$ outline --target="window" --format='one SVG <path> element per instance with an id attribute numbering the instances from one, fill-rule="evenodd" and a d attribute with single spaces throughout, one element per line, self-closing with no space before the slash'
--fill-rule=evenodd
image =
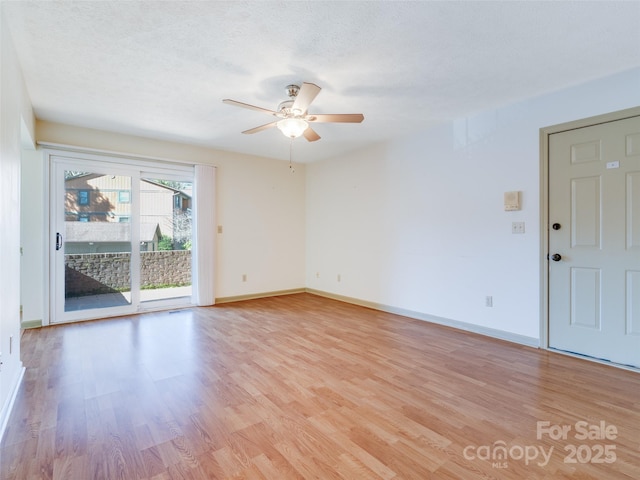
<path id="1" fill-rule="evenodd" d="M 87 213 L 82 213 L 78 214 L 78 221 L 81 222 L 88 222 L 90 221 L 89 214 Z"/>
<path id="2" fill-rule="evenodd" d="M 87 190 L 79 190 L 78 193 L 78 204 L 81 205 L 89 205 L 90 201 L 89 191 Z"/>
<path id="3" fill-rule="evenodd" d="M 119 216 L 118 218 L 118 222 L 122 223 L 126 223 L 130 222 L 130 217 L 128 216 Z"/>
<path id="4" fill-rule="evenodd" d="M 122 190 L 118 192 L 118 202 L 121 203 L 130 203 L 131 199 L 131 194 L 130 190 Z"/>

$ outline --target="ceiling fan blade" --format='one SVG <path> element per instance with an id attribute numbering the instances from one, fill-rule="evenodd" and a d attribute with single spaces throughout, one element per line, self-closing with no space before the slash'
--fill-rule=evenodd
<path id="1" fill-rule="evenodd" d="M 305 119 L 310 122 L 328 123 L 332 122 L 347 123 L 361 123 L 364 119 L 363 114 L 317 114 L 312 115 L 308 115 Z"/>
<path id="2" fill-rule="evenodd" d="M 320 87 L 312 83 L 304 82 L 301 87 L 299 91 L 291 108 L 294 112 L 297 110 L 302 113 L 302 114 L 306 112 L 309 106 L 313 101 L 320 91 L 321 89 Z"/>
<path id="3" fill-rule="evenodd" d="M 276 115 L 275 111 L 256 106 L 241 102 L 229 99 L 223 99 L 222 102 L 231 105 L 249 109 L 258 111 L 272 115 Z"/>
<path id="4" fill-rule="evenodd" d="M 303 135 L 307 141 L 311 142 L 319 140 L 321 137 L 310 127 L 303 132 Z"/>
<path id="5" fill-rule="evenodd" d="M 260 132 L 276 126 L 277 122 L 273 122 L 266 124 L 241 132 L 244 134 L 252 134 Z"/>

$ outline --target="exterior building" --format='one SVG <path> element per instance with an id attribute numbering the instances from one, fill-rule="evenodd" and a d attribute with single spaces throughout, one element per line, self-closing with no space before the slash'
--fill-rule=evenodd
<path id="1" fill-rule="evenodd" d="M 66 225 L 65 252 L 71 253 L 119 252 L 130 251 L 130 236 L 128 224 L 131 217 L 131 178 L 127 176 L 117 176 L 78 172 L 69 172 L 69 176 L 66 180 L 65 219 Z M 179 248 L 184 242 L 183 237 L 190 237 L 191 197 L 188 193 L 151 179 L 140 179 L 140 185 L 141 251 L 157 251 L 161 238 L 168 237 L 172 239 L 174 248 Z"/>

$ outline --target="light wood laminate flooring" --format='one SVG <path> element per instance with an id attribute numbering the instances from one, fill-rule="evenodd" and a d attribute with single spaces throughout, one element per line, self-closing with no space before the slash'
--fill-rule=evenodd
<path id="1" fill-rule="evenodd" d="M 45 479 L 84 480 L 113 479 L 374 479 L 555 479 L 640 479 L 640 374 L 306 294 L 298 294 L 198 308 L 26 330 L 22 339 L 22 355 L 26 371 L 0 450 L 0 477 L 4 480 Z"/>

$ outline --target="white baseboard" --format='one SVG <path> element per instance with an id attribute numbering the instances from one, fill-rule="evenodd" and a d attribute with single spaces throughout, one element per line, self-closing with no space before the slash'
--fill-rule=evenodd
<path id="1" fill-rule="evenodd" d="M 450 327 L 506 341 L 536 348 L 539 348 L 539 339 L 534 337 L 527 336 L 490 328 L 450 319 L 430 315 L 423 313 L 377 303 L 344 296 L 318 290 L 306 288 L 306 291 L 312 294 L 381 311 Z"/>
<path id="2" fill-rule="evenodd" d="M 36 328 L 40 328 L 44 325 L 41 319 L 37 319 L 39 320 L 35 320 L 23 321 L 21 323 L 21 328 L 22 330 Z"/>
<path id="3" fill-rule="evenodd" d="M 1 442 L 12 410 L 14 405 L 18 390 L 21 384 L 26 369 L 20 362 L 20 366 L 10 388 L 9 395 L 4 405 L 0 411 L 0 442 Z"/>
<path id="4" fill-rule="evenodd" d="M 215 299 L 215 303 L 218 304 L 234 302 L 239 301 L 256 299 L 269 297 L 303 293 L 307 292 L 305 288 L 298 288 L 294 289 L 266 292 L 251 294 L 228 297 L 220 297 Z"/>

